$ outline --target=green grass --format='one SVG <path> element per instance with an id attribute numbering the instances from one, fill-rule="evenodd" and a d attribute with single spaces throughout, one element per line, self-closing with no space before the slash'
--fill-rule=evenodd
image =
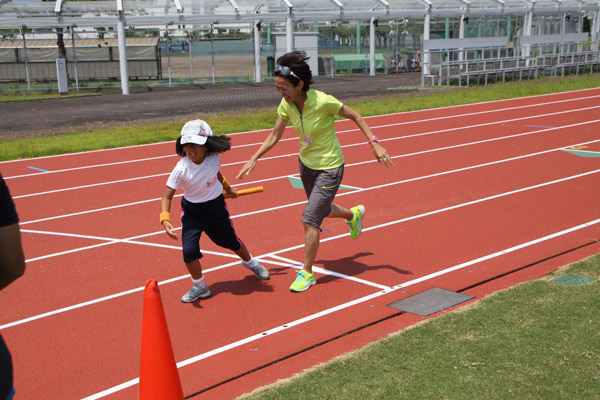
<path id="1" fill-rule="evenodd" d="M 67 97 L 98 96 L 102 94 L 89 92 L 81 92 L 71 93 L 67 95 L 62 95 L 51 90 L 46 90 L 26 92 L 16 89 L 10 90 L 0 93 L 0 103 L 13 102 L 21 102 L 35 100 L 52 100 L 63 99 Z"/>
<path id="2" fill-rule="evenodd" d="M 550 78 L 522 83 L 499 84 L 481 87 L 404 91 L 399 93 L 396 98 L 373 101 L 349 105 L 365 116 L 402 112 L 464 104 L 582 89 L 600 86 L 600 73 L 563 79 Z M 143 125 L 106 130 L 97 130 L 82 132 L 75 127 L 65 134 L 49 137 L 4 140 L 0 142 L 0 161 L 24 158 L 30 158 L 67 153 L 135 145 L 173 140 L 177 138 L 182 125 L 185 121 L 174 123 Z M 266 111 L 262 110 L 235 115 L 210 114 L 202 117 L 212 126 L 214 132 L 221 134 L 272 128 L 276 117 L 274 104 L 272 109 Z"/>
<path id="3" fill-rule="evenodd" d="M 381 341 L 292 378 L 242 397 L 246 400 L 286 399 L 572 399 L 600 399 L 600 284 L 598 280 L 582 286 L 564 286 L 553 283 L 550 279 L 567 272 L 600 278 L 600 255 L 596 255 L 543 278 L 521 284 L 487 297 L 469 306 L 427 321 L 393 335 Z"/>

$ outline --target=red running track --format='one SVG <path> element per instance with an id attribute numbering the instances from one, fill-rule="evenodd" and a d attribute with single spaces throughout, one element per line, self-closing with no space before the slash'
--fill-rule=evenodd
<path id="1" fill-rule="evenodd" d="M 158 280 L 182 385 L 186 397 L 229 399 L 360 347 L 425 318 L 386 306 L 393 302 L 437 286 L 480 298 L 519 282 L 539 277 L 565 264 L 599 252 L 600 202 L 600 89 L 580 91 L 367 118 L 369 123 L 397 164 L 389 169 L 377 164 L 361 133 L 348 120 L 336 123 L 346 158 L 344 184 L 356 189 L 339 191 L 336 202 L 349 207 L 360 203 L 366 206 L 363 235 L 354 242 L 344 221 L 326 221 L 316 265 L 319 283 L 303 294 L 290 293 L 288 289 L 303 258 L 303 230 L 299 219 L 306 199 L 302 190 L 293 189 L 287 177 L 297 177 L 297 137 L 291 128 L 246 180 L 233 182 L 240 188 L 263 185 L 265 192 L 227 201 L 238 232 L 253 254 L 270 270 L 271 280 L 261 283 L 240 266 L 237 257 L 202 238 L 203 265 L 213 296 L 193 304 L 181 304 L 179 298 L 191 287 L 181 256 L 180 243 L 168 238 L 158 223 L 160 200 L 166 180 L 177 159 L 172 142 L 143 146 L 0 163 L 0 170 L 11 190 L 19 212 L 27 263 L 26 275 L 0 293 L 0 330 L 14 355 L 16 395 L 24 399 L 137 399 L 144 283 L 151 278 Z M 233 149 L 222 156 L 224 174 L 231 180 L 269 132 L 264 131 L 233 134 Z"/>

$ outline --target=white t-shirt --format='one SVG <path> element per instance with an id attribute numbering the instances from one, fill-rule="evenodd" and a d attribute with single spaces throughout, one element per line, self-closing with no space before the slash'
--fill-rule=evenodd
<path id="1" fill-rule="evenodd" d="M 217 153 L 213 152 L 207 155 L 201 164 L 195 164 L 186 157 L 184 157 L 178 162 L 167 181 L 167 186 L 175 190 L 181 186 L 184 191 L 184 197 L 189 201 L 193 203 L 200 203 L 212 200 L 218 197 L 223 192 L 223 187 L 217 178 L 217 174 L 220 169 L 220 157 Z"/>

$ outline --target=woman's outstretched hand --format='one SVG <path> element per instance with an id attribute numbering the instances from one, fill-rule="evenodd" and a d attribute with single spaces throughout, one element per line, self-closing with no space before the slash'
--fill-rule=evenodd
<path id="1" fill-rule="evenodd" d="M 244 174 L 245 175 L 249 175 L 251 171 L 255 168 L 256 164 L 256 160 L 252 159 L 246 163 L 239 172 L 237 176 L 236 175 L 236 179 L 243 179 Z"/>
<path id="2" fill-rule="evenodd" d="M 383 162 L 386 166 L 386 167 L 393 166 L 394 166 L 394 164 L 390 156 L 386 150 L 386 149 L 382 147 L 379 143 L 373 142 L 372 145 L 372 149 L 375 156 L 375 157 L 380 164 Z"/>

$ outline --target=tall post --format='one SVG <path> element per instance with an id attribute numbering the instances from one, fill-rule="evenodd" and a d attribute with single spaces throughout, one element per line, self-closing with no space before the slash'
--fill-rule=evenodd
<path id="1" fill-rule="evenodd" d="M 423 48 L 422 53 L 421 71 L 422 82 L 422 86 L 424 86 L 424 77 L 430 75 L 430 53 L 429 49 Z M 430 40 L 430 28 L 431 22 L 430 11 L 429 8 L 425 16 L 424 22 L 423 41 Z"/>
<path id="2" fill-rule="evenodd" d="M 370 46 L 370 76 L 375 76 L 376 69 L 375 56 L 375 52 L 376 44 L 375 46 L 376 38 L 376 33 L 375 31 L 377 23 L 377 19 L 375 17 L 371 17 L 370 24 L 370 36 L 369 40 Z"/>
<path id="3" fill-rule="evenodd" d="M 168 26 L 165 26 L 166 30 L 165 31 L 165 35 L 167 43 L 167 58 L 168 64 L 167 62 L 168 70 L 168 75 L 169 87 L 173 86 L 172 85 L 171 63 L 170 52 L 170 47 L 171 49 L 170 42 L 170 38 L 169 33 Z"/>
<path id="4" fill-rule="evenodd" d="M 567 14 L 563 13 L 561 17 L 560 30 L 561 35 L 565 35 L 567 32 Z M 562 44 L 557 47 L 559 47 L 559 51 L 558 51 L 561 56 L 565 51 L 565 47 L 567 47 L 566 51 L 568 52 L 568 45 Z"/>
<path id="5" fill-rule="evenodd" d="M 465 25 L 468 21 L 468 17 L 464 14 L 460 16 L 460 25 L 458 29 L 458 38 L 460 39 L 464 39 L 465 37 Z M 466 69 L 466 63 L 462 63 L 465 59 L 465 51 L 463 47 L 461 46 L 458 50 L 458 55 L 459 67 L 461 71 L 467 70 Z M 461 82 L 460 78 L 458 83 L 460 86 Z"/>
<path id="6" fill-rule="evenodd" d="M 395 72 L 398 73 L 399 64 L 400 64 L 399 43 L 399 24 L 397 20 L 395 23 L 395 61 L 396 59 L 395 66 Z"/>
<path id="7" fill-rule="evenodd" d="M 193 36 L 189 34 L 188 39 L 188 51 L 189 55 L 190 71 L 190 82 L 193 86 L 194 82 L 194 78 L 193 57 L 193 53 L 192 49 L 193 45 Z"/>
<path id="8" fill-rule="evenodd" d="M 27 52 L 26 41 L 24 31 L 24 27 L 21 27 L 21 32 L 23 40 L 23 44 L 25 61 L 25 66 L 28 89 L 29 90 L 31 90 L 30 74 L 29 69 L 28 57 Z"/>
<path id="9" fill-rule="evenodd" d="M 261 52 L 261 41 L 260 30 L 261 24 L 259 20 L 254 21 L 254 59 L 255 65 L 254 70 L 255 74 L 255 82 L 262 82 L 262 75 Z"/>
<path id="10" fill-rule="evenodd" d="M 600 38 L 600 11 L 596 11 L 591 26 L 591 32 L 592 44 L 595 44 L 594 50 L 597 49 L 598 41 Z"/>
<path id="11" fill-rule="evenodd" d="M 119 53 L 120 75 L 121 79 L 122 93 L 124 95 L 130 95 L 129 85 L 129 81 L 127 59 L 126 43 L 124 23 L 124 17 L 120 11 L 120 15 L 117 24 L 117 30 Z"/>
<path id="12" fill-rule="evenodd" d="M 286 19 L 286 36 L 287 52 L 291 52 L 294 51 L 294 29 L 292 17 L 292 10 L 290 7 L 289 12 L 289 13 Z"/>
<path id="13" fill-rule="evenodd" d="M 459 39 L 464 39 L 465 35 L 465 25 L 466 21 L 465 20 L 467 17 L 463 14 L 460 19 L 459 34 Z M 461 46 L 459 49 L 458 58 L 460 65 L 460 69 L 463 70 L 464 68 L 462 61 L 464 61 L 464 50 Z"/>
<path id="14" fill-rule="evenodd" d="M 214 28 L 212 24 L 210 26 L 210 33 L 211 53 L 212 73 L 212 83 L 214 84 L 216 83 L 215 72 L 215 53 L 214 49 L 213 32 Z"/>
<path id="15" fill-rule="evenodd" d="M 357 23 L 356 30 L 356 54 L 360 54 L 361 52 L 361 33 L 360 20 L 357 20 L 356 23 Z"/>
<path id="16" fill-rule="evenodd" d="M 71 28 L 72 49 L 72 56 L 74 65 L 74 69 L 76 86 L 76 90 L 79 90 L 78 74 L 77 61 L 75 44 L 74 33 L 74 25 L 72 25 Z"/>
<path id="17" fill-rule="evenodd" d="M 335 63 L 334 59 L 333 42 L 333 31 L 334 23 L 332 22 L 330 29 L 330 52 L 331 50 L 330 56 L 331 76 L 331 78 L 334 78 L 334 73 L 335 67 L 334 63 Z"/>
<path id="18" fill-rule="evenodd" d="M 533 16 L 533 12 L 531 11 L 525 15 L 524 20 L 523 32 L 523 36 L 531 36 L 532 32 Z M 527 44 L 522 47 L 522 56 L 527 58 L 526 65 L 529 66 L 530 62 L 529 58 L 531 51 L 531 44 Z"/>

